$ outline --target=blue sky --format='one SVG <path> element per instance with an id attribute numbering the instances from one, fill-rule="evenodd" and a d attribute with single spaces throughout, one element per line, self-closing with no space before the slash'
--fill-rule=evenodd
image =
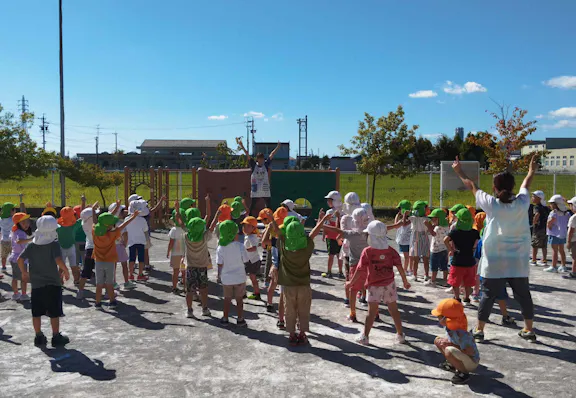
<path id="1" fill-rule="evenodd" d="M 257 141 L 290 141 L 292 156 L 297 153 L 298 131 L 296 119 L 309 115 L 309 148 L 321 154 L 338 155 L 338 144 L 348 143 L 365 111 L 379 116 L 404 104 L 408 123 L 420 125 L 419 133 L 434 139 L 439 133 L 453 134 L 455 127 L 462 126 L 468 131 L 492 130 L 493 121 L 485 111 L 496 109 L 491 99 L 528 109 L 530 117 L 539 119 L 539 128 L 533 138 L 574 136 L 576 132 L 576 34 L 573 17 L 576 13 L 576 2 L 570 0 L 552 1 L 518 0 L 496 1 L 366 0 L 250 1 L 64 0 L 64 41 L 67 150 L 71 153 L 94 151 L 95 125 L 102 126 L 101 151 L 113 151 L 115 129 L 120 149 L 133 150 L 145 138 L 202 139 L 227 139 L 231 145 L 235 136 L 245 136 L 244 115 L 252 111 L 256 117 Z M 45 113 L 51 123 L 47 148 L 59 149 L 58 4 L 58 0 L 4 0 L 0 17 L 3 56 L 0 63 L 0 103 L 9 111 L 17 111 L 17 102 L 24 93 L 37 117 Z M 37 123 L 30 131 L 34 139 L 41 139 Z"/>

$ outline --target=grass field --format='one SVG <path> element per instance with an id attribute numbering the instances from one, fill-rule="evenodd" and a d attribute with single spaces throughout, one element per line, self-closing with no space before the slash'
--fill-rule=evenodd
<path id="1" fill-rule="evenodd" d="M 429 174 L 420 174 L 415 177 L 403 180 L 386 176 L 377 178 L 375 197 L 375 207 L 395 207 L 401 199 L 418 200 L 429 200 Z M 24 194 L 24 202 L 30 207 L 43 207 L 52 197 L 52 180 L 50 176 L 46 178 L 29 178 L 22 181 L 0 181 L 0 194 L 13 196 L 0 196 L 0 202 L 10 201 L 17 202 L 19 193 Z M 343 194 L 352 191 L 357 192 L 363 201 L 366 200 L 366 176 L 355 174 L 343 174 L 340 179 L 340 190 Z M 89 202 L 101 200 L 98 190 L 94 188 L 84 188 L 71 181 L 67 180 L 66 187 L 66 195 L 68 204 L 77 204 L 81 195 L 85 194 Z M 192 191 L 191 172 L 182 172 L 182 189 L 178 188 L 178 172 L 172 172 L 170 178 L 170 199 L 180 197 L 180 190 L 183 196 L 189 196 Z M 564 175 L 556 176 L 556 192 L 567 198 L 574 197 L 576 189 L 576 175 Z M 544 191 L 548 197 L 553 193 L 554 181 L 553 175 L 542 175 L 536 176 L 532 186 L 533 190 L 540 189 Z M 471 193 L 466 192 L 450 191 L 444 193 L 444 205 L 452 205 L 456 203 L 472 203 Z M 440 201 L 440 174 L 434 174 L 432 180 L 432 206 L 438 206 Z M 492 186 L 491 176 L 482 175 L 480 185 L 483 190 L 490 191 Z M 58 175 L 55 175 L 55 183 L 54 196 L 56 205 L 60 204 L 60 188 Z M 107 205 L 116 199 L 116 188 L 106 190 L 105 195 Z M 136 192 L 148 200 L 150 196 L 150 189 L 142 184 Z M 124 186 L 119 186 L 118 191 L 119 198 L 123 200 Z M 521 183 L 522 176 L 517 176 L 517 184 Z"/>

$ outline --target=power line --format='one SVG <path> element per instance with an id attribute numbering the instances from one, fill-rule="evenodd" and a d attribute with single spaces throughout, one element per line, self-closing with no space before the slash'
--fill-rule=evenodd
<path id="1" fill-rule="evenodd" d="M 188 127 L 170 127 L 148 128 L 122 128 L 104 127 L 100 127 L 100 130 L 129 131 L 160 131 L 183 130 L 197 129 L 208 128 L 214 128 L 230 126 L 237 125 L 244 125 L 246 122 L 234 122 L 236 123 L 231 123 L 215 125 L 190 126 Z M 87 128 L 94 129 L 94 126 L 78 125 L 66 125 L 65 124 L 66 128 L 72 127 L 81 128 Z M 115 133 L 100 133 L 103 135 L 112 135 Z M 59 126 L 59 124 L 53 122 L 52 124 Z M 90 134 L 88 133 L 82 133 L 85 134 Z"/>

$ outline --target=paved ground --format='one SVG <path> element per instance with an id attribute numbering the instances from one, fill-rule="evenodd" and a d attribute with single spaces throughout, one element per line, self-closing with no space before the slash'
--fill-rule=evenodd
<path id="1" fill-rule="evenodd" d="M 355 345 L 353 339 L 362 326 L 345 322 L 346 310 L 342 304 L 343 280 L 322 280 L 319 275 L 326 262 L 326 253 L 320 250 L 313 258 L 313 285 L 314 293 L 310 347 L 288 348 L 286 335 L 275 328 L 276 316 L 266 313 L 264 303 L 248 302 L 246 306 L 249 329 L 223 328 L 218 323 L 222 307 L 218 285 L 210 286 L 210 303 L 213 319 L 186 319 L 184 298 L 170 293 L 170 277 L 168 264 L 164 256 L 167 235 L 158 233 L 153 240 L 152 261 L 157 267 L 148 283 L 120 297 L 118 311 L 97 311 L 91 307 L 94 296 L 92 292 L 84 302 L 74 299 L 75 289 L 67 287 L 65 294 L 65 317 L 62 321 L 62 329 L 72 340 L 66 349 L 39 349 L 34 347 L 30 313 L 23 305 L 10 301 L 0 302 L 0 396 L 141 396 L 222 396 L 245 397 L 274 396 L 414 396 L 421 395 L 455 397 L 475 395 L 553 397 L 573 396 L 576 350 L 574 293 L 576 284 L 557 275 L 543 273 L 540 268 L 534 269 L 531 277 L 539 342 L 532 344 L 519 340 L 516 330 L 492 324 L 487 329 L 487 342 L 480 347 L 482 365 L 467 386 L 452 386 L 449 380 L 451 375 L 437 368 L 441 358 L 432 343 L 435 336 L 443 333 L 429 312 L 437 301 L 448 296 L 443 290 L 426 287 L 419 283 L 409 291 L 399 290 L 399 302 L 409 345 L 394 346 L 394 329 L 391 320 L 382 309 L 384 323 L 378 325 L 371 335 L 371 347 Z M 9 275 L 0 282 L 0 290 L 7 296 L 11 279 Z M 468 311 L 470 324 L 475 324 L 475 307 Z M 512 315 L 520 319 L 518 308 L 511 299 Z M 359 309 L 359 319 L 363 322 L 366 310 Z M 499 323 L 500 317 L 496 311 L 491 319 Z M 48 322 L 44 320 L 44 329 L 48 330 Z"/>

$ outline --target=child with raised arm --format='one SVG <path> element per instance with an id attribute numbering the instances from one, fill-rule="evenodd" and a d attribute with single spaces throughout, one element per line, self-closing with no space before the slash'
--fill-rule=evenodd
<path id="1" fill-rule="evenodd" d="M 267 219 L 270 221 L 262 239 L 264 245 L 271 245 L 272 261 L 272 267 L 268 271 L 268 275 L 270 279 L 270 284 L 267 291 L 267 312 L 274 313 L 273 298 L 278 284 L 278 280 L 272 277 L 280 265 L 280 253 L 278 247 L 278 237 L 277 228 L 274 228 L 273 221 L 274 221 L 276 225 L 282 225 L 287 216 L 287 211 L 284 207 L 280 207 L 274 213 L 273 215 L 271 209 L 265 209 Z M 282 293 L 282 288 L 280 285 L 280 296 L 278 308 L 278 316 L 277 327 L 282 330 L 285 329 L 284 306 L 284 297 Z"/>
<path id="2" fill-rule="evenodd" d="M 60 209 L 60 216 L 57 220 L 60 226 L 57 230 L 58 237 L 58 241 L 61 247 L 62 258 L 65 263 L 68 259 L 68 264 L 72 272 L 73 280 L 75 285 L 79 285 L 80 273 L 80 269 L 77 262 L 76 255 L 75 239 L 76 235 L 76 230 L 79 226 L 76 222 L 76 218 L 72 207 L 67 206 Z"/>
<path id="3" fill-rule="evenodd" d="M 184 229 L 176 215 L 180 208 L 174 208 L 171 218 L 174 224 L 170 230 L 168 236 L 170 240 L 168 245 L 166 258 L 170 259 L 170 265 L 172 269 L 172 294 L 179 294 L 178 285 L 179 276 L 182 272 L 182 279 L 185 280 L 185 271 L 181 272 L 180 268 L 185 252 L 185 233 Z"/>
<path id="4" fill-rule="evenodd" d="M 401 319 L 397 304 L 398 299 L 394 277 L 394 267 L 396 267 L 402 279 L 405 290 L 411 287 L 406 277 L 399 254 L 388 245 L 387 228 L 385 224 L 379 221 L 371 221 L 364 232 L 368 234 L 368 247 L 364 249 L 357 267 L 357 272 L 348 284 L 352 285 L 356 284 L 357 275 L 366 274 L 366 287 L 368 291 L 368 297 L 369 311 L 365 323 L 364 332 L 355 340 L 360 344 L 369 346 L 369 333 L 378 315 L 380 302 L 383 301 L 388 307 L 390 314 L 393 319 L 397 333 L 396 342 L 400 344 L 406 343 Z"/>
<path id="5" fill-rule="evenodd" d="M 412 231 L 411 224 L 399 226 L 396 236 L 396 242 L 398 246 L 400 253 L 402 253 L 404 260 L 404 269 L 407 275 L 412 275 L 412 272 L 410 268 L 410 264 L 411 264 L 409 255 L 410 247 L 410 242 Z M 409 216 L 412 206 L 411 202 L 407 200 L 403 200 L 399 202 L 398 207 L 398 212 L 395 217 L 395 222 L 397 223 L 404 218 Z"/>
<path id="6" fill-rule="evenodd" d="M 95 266 L 93 255 L 94 244 L 92 232 L 93 226 L 93 217 L 96 212 L 93 207 L 98 205 L 97 201 L 93 205 L 82 210 L 80 214 L 80 218 L 82 221 L 82 229 L 86 236 L 85 247 L 85 252 L 81 274 L 78 290 L 76 297 L 78 300 L 82 300 L 84 296 L 84 290 L 87 280 L 91 279 Z"/>
<path id="7" fill-rule="evenodd" d="M 146 265 L 145 249 L 148 244 L 149 236 L 149 229 L 146 217 L 149 213 L 147 202 L 141 199 L 137 199 L 132 201 L 129 206 L 129 213 L 132 214 L 138 213 L 137 217 L 132 219 L 133 221 L 128 226 L 126 230 L 128 237 L 129 259 L 129 268 L 130 280 L 133 280 L 133 274 L 136 261 L 138 259 L 138 275 L 137 280 L 145 282 L 148 280 L 148 276 L 144 275 L 145 263 Z"/>
<path id="8" fill-rule="evenodd" d="M 18 258 L 27 245 L 32 241 L 32 234 L 30 219 L 30 214 L 19 212 L 14 214 L 12 218 L 14 223 L 10 237 L 12 242 L 12 251 L 10 256 L 8 259 L 12 267 L 12 280 L 13 300 L 26 301 L 31 300 L 27 294 L 27 282 L 23 280 L 22 274 L 18 265 Z M 21 294 L 18 290 L 18 284 L 19 280 L 21 284 Z M 24 263 L 27 267 L 27 262 Z"/>
<path id="9" fill-rule="evenodd" d="M 128 262 L 129 258 L 127 251 L 128 241 L 128 235 L 125 228 L 121 234 L 119 239 L 116 242 L 116 248 L 118 256 L 118 262 L 121 263 L 124 280 L 124 284 L 123 286 L 125 290 L 130 290 L 136 288 L 136 284 L 130 280 L 130 274 Z M 119 218 L 117 226 L 121 225 L 124 221 L 127 215 L 127 208 L 123 205 L 119 205 L 120 201 L 118 201 L 109 205 L 108 211 Z M 117 291 L 120 286 L 116 283 L 114 283 L 114 287 Z M 114 273 L 116 276 L 116 271 Z M 115 269 L 116 269 L 116 262 Z"/>
<path id="10" fill-rule="evenodd" d="M 410 256 L 411 266 L 414 277 L 414 282 L 418 281 L 417 277 L 420 258 L 422 259 L 424 264 L 425 276 L 424 281 L 429 281 L 429 266 L 430 248 L 429 233 L 425 223 L 427 221 L 426 214 L 428 206 L 427 202 L 423 201 L 416 201 L 413 205 L 413 213 L 410 219 L 412 226 L 412 231 L 410 245 Z"/>
<path id="11" fill-rule="evenodd" d="M 432 237 L 430 245 L 430 250 L 431 254 L 430 258 L 430 262 L 432 274 L 431 280 L 424 283 L 435 288 L 436 284 L 438 271 L 443 271 L 443 280 L 447 280 L 448 268 L 448 250 L 444 241 L 444 240 L 448 233 L 448 222 L 446 218 L 446 213 L 441 209 L 434 209 L 428 217 L 431 219 L 431 222 L 427 222 L 426 226 L 429 232 Z"/>
<path id="12" fill-rule="evenodd" d="M 59 318 L 63 316 L 62 303 L 62 286 L 59 271 L 63 274 L 66 281 L 70 278 L 69 272 L 61 257 L 61 250 L 57 238 L 57 232 L 58 224 L 55 218 L 50 216 L 43 216 L 38 219 L 36 223 L 37 228 L 32 242 L 27 245 L 18 258 L 18 264 L 24 282 L 31 281 L 31 306 L 33 325 L 36 334 L 34 341 L 35 346 L 43 346 L 47 345 L 47 339 L 41 329 L 41 317 L 46 315 L 50 318 L 53 335 L 51 342 L 53 346 L 63 346 L 70 342 L 69 338 L 61 334 Z M 28 268 L 25 266 L 28 261 Z"/>

